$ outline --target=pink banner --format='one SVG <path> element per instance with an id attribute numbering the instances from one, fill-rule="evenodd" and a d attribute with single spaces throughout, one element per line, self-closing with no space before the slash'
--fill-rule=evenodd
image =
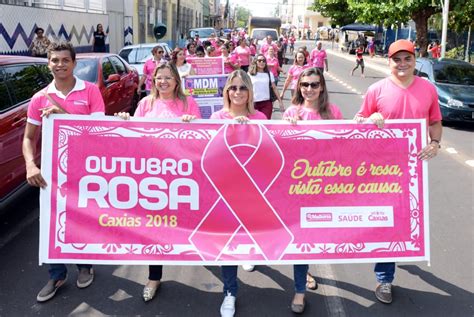
<path id="1" fill-rule="evenodd" d="M 222 57 L 207 57 L 203 58 L 187 58 L 187 62 L 190 63 L 195 71 L 195 75 L 215 75 L 224 74 L 224 63 Z"/>
<path id="2" fill-rule="evenodd" d="M 81 116 L 65 116 L 45 120 L 42 169 L 49 185 L 41 194 L 40 262 L 89 263 L 130 263 L 229 264 L 251 260 L 255 263 L 318 263 L 429 260 L 426 165 L 415 157 L 426 141 L 424 121 L 390 121 L 382 131 L 371 124 L 356 124 L 350 121 L 313 122 L 294 126 L 284 122 L 268 121 L 242 125 L 221 121 L 199 120 L 190 124 L 177 122 L 105 119 L 82 120 Z"/>

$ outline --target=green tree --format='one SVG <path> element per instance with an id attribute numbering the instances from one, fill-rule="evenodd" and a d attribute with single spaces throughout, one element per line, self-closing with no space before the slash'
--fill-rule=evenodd
<path id="1" fill-rule="evenodd" d="M 358 21 L 373 24 L 382 24 L 386 26 L 408 22 L 410 19 L 414 21 L 416 25 L 417 36 L 416 40 L 420 48 L 420 52 L 423 56 L 426 53 L 428 44 L 428 19 L 434 14 L 441 11 L 441 7 L 432 5 L 433 0 L 388 0 L 384 1 L 376 0 L 347 0 L 350 10 L 356 12 Z"/>
<path id="2" fill-rule="evenodd" d="M 244 27 L 247 25 L 250 15 L 250 10 L 246 8 L 238 6 L 236 9 L 237 10 L 236 15 L 236 27 Z"/>
<path id="3" fill-rule="evenodd" d="M 336 25 L 343 26 L 355 22 L 357 17 L 356 13 L 350 10 L 349 9 L 349 3 L 345 0 L 315 0 L 312 6 L 307 9 L 318 12 L 325 17 L 331 17 L 331 22 L 334 26 Z"/>

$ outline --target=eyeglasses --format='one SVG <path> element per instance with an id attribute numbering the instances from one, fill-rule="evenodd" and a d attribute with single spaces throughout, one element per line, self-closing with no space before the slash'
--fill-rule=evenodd
<path id="1" fill-rule="evenodd" d="M 246 86 L 242 86 L 232 85 L 228 87 L 228 91 L 232 91 L 236 92 L 237 90 L 242 91 L 248 91 L 248 88 Z"/>
<path id="2" fill-rule="evenodd" d="M 266 60 L 262 59 L 257 59 L 257 62 L 261 62 L 266 63 Z"/>
<path id="3" fill-rule="evenodd" d="M 304 87 L 306 88 L 311 87 L 312 89 L 316 89 L 320 87 L 321 83 L 319 82 L 301 82 L 300 85 L 300 87 Z"/>

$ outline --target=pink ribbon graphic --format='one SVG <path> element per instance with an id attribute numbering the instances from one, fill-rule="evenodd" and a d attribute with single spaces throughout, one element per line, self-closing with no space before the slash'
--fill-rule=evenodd
<path id="1" fill-rule="evenodd" d="M 293 236 L 264 195 L 281 172 L 283 165 L 283 156 L 278 146 L 271 137 L 266 129 L 260 125 L 233 125 L 224 125 L 209 143 L 204 151 L 201 162 L 203 170 L 220 196 L 195 230 L 189 239 L 196 247 L 204 260 L 217 260 L 226 246 L 242 226 L 250 237 L 260 249 L 266 259 L 275 260 L 282 257 L 286 248 L 293 240 Z M 242 147 L 249 147 L 253 148 L 251 155 L 242 163 L 236 155 Z"/>

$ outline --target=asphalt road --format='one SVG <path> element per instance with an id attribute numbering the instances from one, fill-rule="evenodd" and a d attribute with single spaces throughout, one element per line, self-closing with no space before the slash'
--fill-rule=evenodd
<path id="1" fill-rule="evenodd" d="M 474 147 L 473 128 L 465 125 L 453 125 L 444 128 L 442 147 L 438 157 L 429 162 L 431 263 L 398 263 L 394 288 L 394 302 L 390 305 L 379 304 L 372 293 L 376 282 L 370 264 L 310 265 L 310 271 L 317 276 L 320 286 L 318 290 L 306 292 L 307 306 L 304 316 L 473 316 L 474 312 L 473 205 L 474 194 L 473 173 Z M 162 287 L 153 301 L 145 304 L 141 298 L 141 292 L 146 281 L 147 266 L 95 266 L 96 280 L 89 288 L 81 290 L 75 286 L 76 270 L 70 265 L 69 283 L 60 290 L 54 299 L 42 304 L 36 302 L 36 294 L 48 279 L 47 266 L 38 266 L 38 192 L 33 190 L 27 192 L 8 209 L 8 216 L 0 218 L 0 316 L 92 316 L 115 315 L 157 316 L 219 316 L 219 308 L 222 301 L 220 271 L 219 267 L 185 266 L 165 266 Z M 293 295 L 292 266 L 260 266 L 252 273 L 239 270 L 240 289 L 237 301 L 237 316 L 292 316 L 289 305 Z M 356 58 L 345 54 L 341 56 L 329 51 L 329 71 L 326 75 L 331 102 L 339 106 L 345 119 L 351 119 L 359 108 L 365 91 L 370 84 L 386 76 L 386 62 L 380 58 L 367 62 L 366 78 L 348 76 Z M 299 45 L 315 46 L 313 42 L 300 42 Z M 274 118 L 279 119 L 282 115 L 275 111 Z M 288 94 L 284 104 L 289 105 Z"/>

